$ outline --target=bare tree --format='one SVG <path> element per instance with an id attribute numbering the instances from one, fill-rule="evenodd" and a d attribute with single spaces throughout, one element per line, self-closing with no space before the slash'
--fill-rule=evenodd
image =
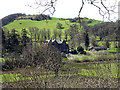
<path id="1" fill-rule="evenodd" d="M 39 28 L 35 27 L 34 26 L 34 30 L 35 40 L 36 41 L 39 35 Z"/>
<path id="2" fill-rule="evenodd" d="M 43 30 L 40 30 L 40 32 L 41 40 L 44 41 L 44 37 Z"/>
<path id="3" fill-rule="evenodd" d="M 117 13 L 115 10 L 117 7 L 118 0 L 114 0 L 111 6 L 109 3 L 111 2 L 108 0 L 81 0 L 82 5 L 81 5 L 78 13 L 78 17 L 82 16 L 81 15 L 81 11 L 82 12 L 85 5 L 88 4 L 92 6 L 93 6 L 98 9 L 99 14 L 103 17 L 103 19 L 103 21 L 105 17 L 106 18 L 110 21 L 111 21 L 110 18 L 111 18 L 111 14 L 116 13 Z M 51 15 L 52 14 L 53 15 L 55 13 L 56 9 L 56 5 L 57 1 L 60 1 L 58 0 L 35 0 L 34 5 L 27 5 L 36 9 L 40 9 L 41 7 L 45 7 L 44 8 L 41 13 L 43 13 L 49 11 Z M 80 19 L 79 17 L 79 21 L 80 23 Z"/>
<path id="4" fill-rule="evenodd" d="M 62 32 L 60 29 L 58 32 L 59 39 L 61 40 Z"/>
<path id="5" fill-rule="evenodd" d="M 109 5 L 110 4 L 106 5 L 106 3 L 109 3 L 108 0 L 82 0 L 82 6 L 80 7 L 79 14 L 78 14 L 78 17 L 80 17 L 80 15 L 83 9 L 83 7 L 84 7 L 85 3 L 91 4 L 90 5 L 94 6 L 95 8 L 98 8 L 99 13 L 103 17 L 103 21 L 105 17 L 105 15 L 108 20 L 111 21 L 110 18 L 112 17 L 110 15 L 114 13 L 117 13 L 117 12 L 115 12 L 116 6 L 118 0 L 115 0 L 114 2 L 113 5 Z M 107 15 L 107 16 L 106 15 Z"/>
<path id="6" fill-rule="evenodd" d="M 48 29 L 47 32 L 47 37 L 49 41 L 50 39 L 50 29 Z"/>
<path id="7" fill-rule="evenodd" d="M 90 42 L 94 48 L 95 47 L 97 46 L 97 41 L 95 37 L 90 37 Z"/>
<path id="8" fill-rule="evenodd" d="M 30 34 L 32 40 L 33 37 L 33 33 L 34 31 L 32 27 L 29 27 L 29 36 Z"/>
<path id="9" fill-rule="evenodd" d="M 45 28 L 43 30 L 44 40 L 48 39 L 47 38 L 47 32 Z"/>
<path id="10" fill-rule="evenodd" d="M 43 65 L 44 68 L 48 70 L 51 70 L 55 72 L 55 76 L 58 76 L 58 72 L 60 67 L 61 67 L 62 63 L 62 55 L 55 47 L 50 44 L 45 46 L 44 44 L 42 48 L 39 48 L 38 54 L 39 53 L 38 57 L 42 57 L 44 61 L 42 61 Z"/>
<path id="11" fill-rule="evenodd" d="M 65 39 L 67 42 L 68 36 L 68 30 L 65 30 Z"/>
<path id="12" fill-rule="evenodd" d="M 53 36 L 56 41 L 58 35 L 58 31 L 56 30 L 53 31 L 54 35 L 55 36 Z"/>
<path id="13" fill-rule="evenodd" d="M 80 46 L 81 43 L 84 43 L 84 33 L 82 32 L 80 32 L 74 36 L 74 39 L 78 47 L 79 46 Z"/>
<path id="14" fill-rule="evenodd" d="M 35 42 L 38 38 L 39 40 L 39 34 L 40 36 L 39 29 L 40 28 L 34 27 L 29 27 L 29 34 L 31 37 L 31 39 L 35 39 Z"/>
<path id="15" fill-rule="evenodd" d="M 41 30 L 40 30 L 42 42 L 43 41 L 47 39 L 47 32 L 45 28 Z"/>
<path id="16" fill-rule="evenodd" d="M 37 65 L 41 66 L 47 70 L 53 70 L 51 71 L 55 72 L 55 76 L 58 76 L 58 72 L 60 67 L 61 67 L 62 63 L 62 56 L 61 52 L 57 51 L 59 50 L 57 49 L 53 46 L 51 44 L 47 45 L 42 44 L 38 45 L 36 45 L 36 46 L 32 48 L 30 43 L 24 48 L 23 53 L 24 65 L 27 66 L 27 65 L 34 66 L 39 66 Z M 46 72 L 47 74 L 47 71 Z"/>
<path id="17" fill-rule="evenodd" d="M 71 46 L 72 50 L 74 47 L 75 49 L 76 43 L 74 38 L 77 33 L 78 35 L 79 30 L 77 25 L 75 24 L 73 25 L 71 25 L 69 29 L 69 34 L 71 41 Z"/>

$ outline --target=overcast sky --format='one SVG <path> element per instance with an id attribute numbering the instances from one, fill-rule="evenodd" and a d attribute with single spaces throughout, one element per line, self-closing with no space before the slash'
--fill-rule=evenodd
<path id="1" fill-rule="evenodd" d="M 0 19 L 10 14 L 17 13 L 33 14 L 37 14 L 41 11 L 40 7 L 39 9 L 34 9 L 30 7 L 27 6 L 27 4 L 34 4 L 34 1 L 36 0 L 1 0 L 0 3 Z M 58 0 L 58 2 L 56 4 L 56 11 L 53 16 L 55 17 L 64 18 L 73 18 L 78 16 L 78 14 L 81 4 L 81 0 Z M 87 17 L 93 19 L 102 20 L 102 16 L 99 15 L 98 9 L 93 6 L 92 6 L 89 4 L 85 4 L 81 14 L 82 17 Z M 110 5 L 114 4 L 114 2 L 115 0 L 106 0 L 109 1 L 109 6 Z M 118 18 L 117 13 L 115 16 L 115 14 L 111 16 L 111 20 L 113 20 L 115 17 Z M 116 8 L 116 11 L 118 11 L 117 9 L 119 8 Z M 120 0 L 116 0 L 118 1 L 120 1 Z M 108 4 L 104 3 L 107 5 L 108 5 Z M 48 14 L 50 13 L 45 13 Z"/>

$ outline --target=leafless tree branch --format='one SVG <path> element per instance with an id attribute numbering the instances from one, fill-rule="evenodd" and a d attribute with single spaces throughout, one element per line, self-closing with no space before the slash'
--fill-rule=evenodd
<path id="1" fill-rule="evenodd" d="M 41 13 L 43 14 L 44 13 L 47 11 L 51 12 L 49 13 L 53 15 L 56 10 L 55 5 L 57 1 L 58 0 L 35 0 L 34 4 L 32 5 L 28 4 L 26 5 L 34 9 L 38 9 L 42 7 L 46 8 L 44 10 L 43 9 Z"/>
<path id="2" fill-rule="evenodd" d="M 82 0 L 82 5 L 79 11 L 78 18 L 79 16 L 80 18 L 80 14 L 83 8 L 84 4 L 84 0 Z M 79 17 L 79 23 L 81 22 L 80 19 Z"/>
<path id="3" fill-rule="evenodd" d="M 112 9 L 108 9 L 110 8 L 108 7 L 104 4 L 103 0 L 100 0 L 100 4 L 103 6 L 101 8 L 100 6 L 96 5 L 95 4 L 92 0 L 90 0 L 92 5 L 98 8 L 99 10 L 99 14 L 103 17 L 103 21 L 106 14 L 108 14 L 108 20 L 111 21 L 110 18 L 112 11 L 114 13 L 118 13 L 113 10 L 116 8 L 116 4 L 117 0 L 115 0 L 115 4 L 112 6 L 109 7 Z M 103 7 L 104 10 L 105 8 L 105 11 L 102 10 L 102 8 Z"/>
<path id="4" fill-rule="evenodd" d="M 82 0 L 82 5 L 79 11 L 78 17 L 80 17 L 80 14 L 83 8 L 84 4 L 84 0 Z"/>
<path id="5" fill-rule="evenodd" d="M 108 19 L 110 22 L 111 14 L 112 13 L 118 13 L 116 12 L 115 12 L 117 0 L 115 0 L 115 1 L 112 6 L 106 7 L 108 6 L 103 3 L 108 1 L 106 0 L 81 0 L 82 4 L 79 11 L 78 16 L 79 18 L 85 4 L 86 3 L 87 3 L 96 7 L 97 9 L 98 7 L 99 14 L 103 17 L 103 21 L 105 16 L 106 14 Z M 45 9 L 41 12 L 44 13 L 47 11 L 49 11 L 49 13 L 53 15 L 55 13 L 56 9 L 55 4 L 56 6 L 56 2 L 59 0 L 35 0 L 35 3 L 33 3 L 37 6 L 36 9 L 37 9 L 41 7 L 45 7 Z M 31 7 L 33 6 L 29 5 L 27 5 Z"/>
<path id="6" fill-rule="evenodd" d="M 99 13 L 103 18 L 104 21 L 104 14 L 101 13 L 104 13 L 99 6 L 98 6 L 91 2 L 92 5 L 99 9 Z"/>

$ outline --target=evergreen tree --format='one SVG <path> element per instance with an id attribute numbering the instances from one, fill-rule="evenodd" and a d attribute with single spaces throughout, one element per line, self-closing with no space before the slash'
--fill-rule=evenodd
<path id="1" fill-rule="evenodd" d="M 89 45 L 89 38 L 87 30 L 85 33 L 85 43 L 86 51 L 88 49 Z"/>
<path id="2" fill-rule="evenodd" d="M 11 47 L 11 51 L 18 51 L 19 47 L 18 49 L 19 46 L 19 42 L 18 38 L 19 40 L 19 35 L 17 34 L 15 29 L 14 28 L 11 32 L 10 41 Z"/>
<path id="3" fill-rule="evenodd" d="M 6 34 L 6 43 L 5 47 L 7 50 L 7 52 L 10 52 L 12 48 L 11 41 L 11 36 L 9 30 Z"/>
<path id="4" fill-rule="evenodd" d="M 6 39 L 5 34 L 2 28 L 2 56 L 5 54 L 6 50 Z"/>
<path id="5" fill-rule="evenodd" d="M 57 23 L 56 28 L 59 29 L 63 29 L 63 27 L 61 23 Z"/>
<path id="6" fill-rule="evenodd" d="M 26 46 L 28 41 L 29 41 L 29 38 L 27 37 L 27 33 L 26 29 L 22 29 L 21 38 L 22 47 Z"/>
<path id="7" fill-rule="evenodd" d="M 106 40 L 106 47 L 109 48 L 110 46 L 109 40 Z"/>
<path id="8" fill-rule="evenodd" d="M 68 30 L 65 30 L 65 39 L 67 42 L 68 36 Z"/>

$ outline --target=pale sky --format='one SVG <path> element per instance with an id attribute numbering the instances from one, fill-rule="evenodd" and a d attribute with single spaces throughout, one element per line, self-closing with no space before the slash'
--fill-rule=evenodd
<path id="1" fill-rule="evenodd" d="M 42 9 L 43 8 L 35 9 L 34 9 L 25 5 L 30 4 L 34 4 L 34 1 L 36 0 L 1 0 L 0 3 L 0 19 L 10 14 L 18 13 L 33 14 L 40 14 L 38 13 L 43 11 L 41 11 Z M 56 11 L 53 16 L 53 17 L 66 18 L 73 18 L 78 16 L 78 13 L 81 6 L 81 0 L 58 0 L 58 2 L 56 4 Z M 81 13 L 81 17 L 87 17 L 93 19 L 102 20 L 102 16 L 100 16 L 97 8 L 93 6 L 92 6 L 89 4 L 85 3 L 84 7 Z M 109 5 L 114 5 L 115 0 L 107 0 L 109 4 Z M 111 20 L 113 20 L 115 17 L 118 18 L 117 14 L 118 15 L 117 13 L 111 16 Z M 114 9 L 117 11 L 118 11 L 118 8 Z M 46 12 L 45 14 L 51 14 L 47 12 Z M 120 0 L 117 0 L 117 2 L 120 1 Z M 104 3 L 107 5 L 108 5 L 108 4 Z"/>

